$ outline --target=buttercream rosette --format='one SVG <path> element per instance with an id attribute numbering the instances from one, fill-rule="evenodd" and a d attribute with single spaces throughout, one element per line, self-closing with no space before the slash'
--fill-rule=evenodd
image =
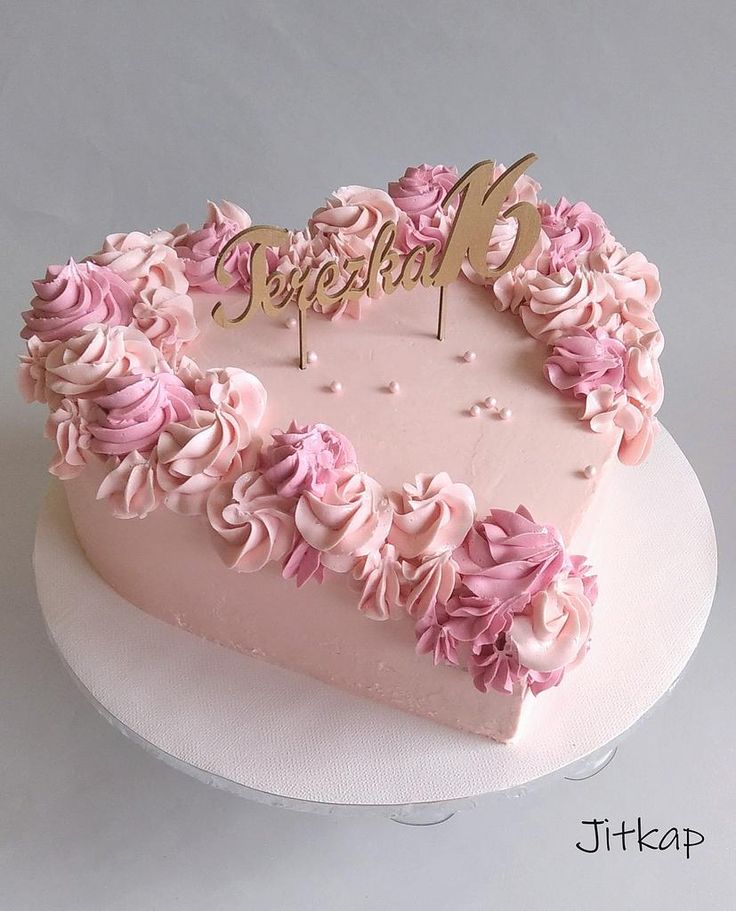
<path id="1" fill-rule="evenodd" d="M 181 294 L 187 293 L 189 285 L 182 260 L 178 257 L 174 245 L 184 232 L 187 226 L 179 226 L 171 231 L 157 230 L 148 234 L 138 231 L 109 234 L 106 238 L 100 250 L 89 256 L 87 260 L 110 269 L 121 277 L 135 292 L 164 287 Z"/>

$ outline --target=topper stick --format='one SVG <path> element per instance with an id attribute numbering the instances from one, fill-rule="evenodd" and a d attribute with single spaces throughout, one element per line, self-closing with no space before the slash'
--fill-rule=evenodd
<path id="1" fill-rule="evenodd" d="M 299 368 L 303 370 L 307 368 L 305 346 L 305 311 L 299 308 L 298 327 L 299 351 Z"/>
<path id="2" fill-rule="evenodd" d="M 445 328 L 445 304 L 444 297 L 445 287 L 440 285 L 439 294 L 439 308 L 437 332 L 436 339 L 440 341 L 444 340 Z"/>

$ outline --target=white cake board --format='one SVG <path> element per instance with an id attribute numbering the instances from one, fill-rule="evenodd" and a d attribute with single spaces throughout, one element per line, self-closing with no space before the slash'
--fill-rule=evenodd
<path id="1" fill-rule="evenodd" d="M 518 743 L 502 745 L 416 718 L 205 641 L 147 615 L 114 593 L 89 566 L 75 537 L 61 485 L 53 485 L 39 520 L 34 558 L 38 592 L 50 635 L 68 668 L 99 709 L 125 733 L 172 764 L 211 783 L 269 803 L 325 812 L 367 810 L 414 821 L 424 805 L 424 821 L 437 821 L 461 807 L 475 804 L 480 796 L 522 788 L 610 747 L 674 685 L 699 641 L 710 610 L 716 583 L 716 540 L 708 506 L 693 470 L 671 437 L 663 430 L 647 463 L 637 469 L 616 466 L 593 557 L 600 577 L 601 595 L 595 610 L 594 638 L 589 656 L 561 685 L 537 698 Z"/>

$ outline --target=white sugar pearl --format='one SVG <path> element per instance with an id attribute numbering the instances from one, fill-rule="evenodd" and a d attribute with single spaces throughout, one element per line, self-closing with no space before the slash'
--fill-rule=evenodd
<path id="1" fill-rule="evenodd" d="M 497 407 L 497 398 L 490 396 L 484 399 L 484 403 L 485 407 L 490 410 L 495 410 Z"/>
<path id="2" fill-rule="evenodd" d="M 502 420 L 506 421 L 510 420 L 512 416 L 512 409 L 506 406 L 501 408 L 499 412 L 499 416 Z"/>
<path id="3" fill-rule="evenodd" d="M 388 389 L 391 394 L 398 394 L 400 391 L 400 386 L 398 382 L 393 380 L 388 383 Z"/>
<path id="4" fill-rule="evenodd" d="M 480 405 L 474 404 L 468 409 L 470 417 L 478 417 L 481 412 Z"/>
<path id="5" fill-rule="evenodd" d="M 329 387 L 331 392 L 337 394 L 341 393 L 343 389 L 343 386 L 341 382 L 337 380 L 333 380 Z"/>
<path id="6" fill-rule="evenodd" d="M 471 363 L 476 360 L 477 354 L 471 350 L 467 350 L 463 355 L 463 360 L 467 363 Z"/>
<path id="7" fill-rule="evenodd" d="M 586 478 L 591 479 L 597 475 L 597 469 L 595 465 L 589 464 L 583 469 L 583 473 Z"/>
<path id="8" fill-rule="evenodd" d="M 298 323 L 296 317 L 292 317 L 287 318 L 285 322 L 285 327 L 289 329 L 295 329 Z"/>
<path id="9" fill-rule="evenodd" d="M 316 352 L 312 350 L 308 350 L 306 354 L 307 363 L 312 364 L 316 363 L 318 359 L 318 356 Z"/>

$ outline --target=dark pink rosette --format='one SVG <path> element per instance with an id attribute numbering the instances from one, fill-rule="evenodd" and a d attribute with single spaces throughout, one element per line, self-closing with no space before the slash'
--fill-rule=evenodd
<path id="1" fill-rule="evenodd" d="M 624 360 L 626 349 L 624 343 L 602 329 L 589 330 L 583 329 L 572 329 L 568 335 L 560 338 L 555 343 L 552 354 L 545 363 L 545 372 L 550 382 L 558 389 L 582 397 L 603 385 L 609 386 L 620 393 L 624 382 Z"/>
<path id="2" fill-rule="evenodd" d="M 588 254 L 598 252 L 610 236 L 602 217 L 593 211 L 587 203 L 583 202 L 572 204 L 563 196 L 554 207 L 545 202 L 539 206 L 542 230 L 550 240 L 550 246 L 546 255 L 549 261 L 549 272 L 557 272 L 564 268 L 573 270 L 578 260 Z"/>
<path id="3" fill-rule="evenodd" d="M 348 439 L 330 426 L 320 423 L 302 426 L 292 422 L 286 432 L 274 431 L 272 444 L 263 451 L 263 469 L 265 476 L 281 496 L 295 497 L 307 491 L 322 497 L 328 484 L 336 478 L 339 469 L 356 465 L 357 459 L 353 446 Z"/>
<path id="4" fill-rule="evenodd" d="M 456 168 L 443 165 L 432 166 L 427 164 L 423 164 L 417 167 L 409 167 L 398 181 L 391 181 L 388 186 L 388 192 L 398 209 L 405 213 L 416 227 L 420 227 L 421 220 L 425 218 L 425 224 L 433 219 L 438 212 L 445 198 L 460 177 Z"/>
<path id="5" fill-rule="evenodd" d="M 87 325 L 95 323 L 110 325 L 128 325 L 131 321 L 135 295 L 127 282 L 111 269 L 91 263 L 77 263 L 71 258 L 66 265 L 53 265 L 48 267 L 45 279 L 32 282 L 37 296 L 31 301 L 31 309 L 21 314 L 26 324 L 20 335 L 27 340 L 34 335 L 44 342 L 63 341 L 80 334 Z"/>

